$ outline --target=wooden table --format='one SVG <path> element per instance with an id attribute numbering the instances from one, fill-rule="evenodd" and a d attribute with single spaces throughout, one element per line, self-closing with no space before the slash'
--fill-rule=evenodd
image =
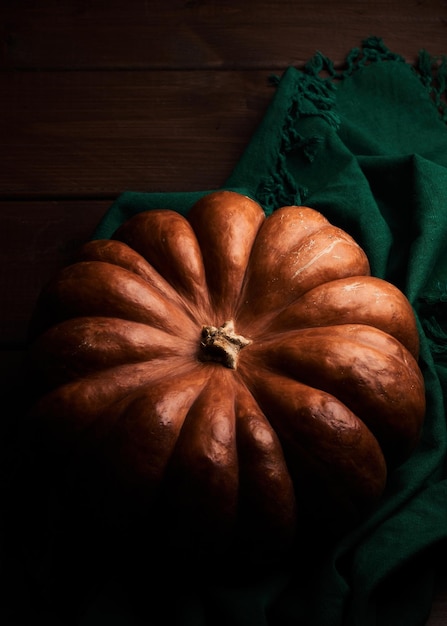
<path id="1" fill-rule="evenodd" d="M 107 0 L 3 0 L 0 7 L 1 50 L 0 55 L 0 239 L 0 292 L 2 296 L 0 332 L 0 362 L 2 401 L 20 407 L 20 379 L 17 368 L 26 344 L 27 326 L 39 289 L 90 234 L 111 203 L 122 191 L 179 191 L 216 189 L 225 181 L 264 114 L 273 92 L 268 76 L 282 73 L 289 64 L 299 67 L 318 49 L 340 66 L 350 48 L 372 34 L 383 38 L 386 45 L 412 63 L 421 47 L 436 55 L 447 53 L 447 2 L 434 0 L 391 0 L 299 1 L 183 0 Z M 442 572 L 429 626 L 447 624 L 447 582 Z M 8 472 L 9 449 L 3 453 L 2 472 Z M 12 422 L 4 420 L 4 430 L 8 434 Z"/>

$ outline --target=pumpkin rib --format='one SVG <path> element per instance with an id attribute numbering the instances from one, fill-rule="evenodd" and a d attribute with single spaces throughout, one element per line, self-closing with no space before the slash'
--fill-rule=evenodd
<path id="1" fill-rule="evenodd" d="M 35 403 L 30 413 L 31 418 L 51 428 L 57 438 L 68 440 L 73 436 L 77 436 L 84 430 L 89 427 L 114 404 L 131 398 L 136 391 L 161 379 L 169 380 L 190 369 L 190 364 L 186 365 L 183 357 L 168 359 L 159 359 L 138 363 L 121 365 L 74 380 L 55 388 L 44 395 Z"/>
<path id="2" fill-rule="evenodd" d="M 289 248 L 273 244 L 271 250 L 263 249 L 255 243 L 247 270 L 245 283 L 240 298 L 237 317 L 245 323 L 247 317 L 262 316 L 282 309 L 311 289 L 332 280 L 352 276 L 370 275 L 369 261 L 364 252 L 351 237 L 339 229 L 327 223 L 320 229 L 300 239 L 297 245 L 291 244 Z"/>
<path id="3" fill-rule="evenodd" d="M 181 335 L 193 339 L 197 334 L 197 328 L 189 316 L 175 304 L 164 298 L 159 292 L 140 277 L 121 267 L 98 261 L 80 262 L 69 266 L 60 272 L 55 280 L 50 283 L 42 295 L 40 309 L 45 312 L 46 326 L 72 317 L 87 316 L 106 316 L 148 324 L 172 334 Z"/>
<path id="4" fill-rule="evenodd" d="M 186 416 L 169 464 L 165 494 L 168 507 L 172 507 L 172 516 L 181 520 L 181 533 L 191 533 L 199 536 L 206 542 L 214 537 L 219 544 L 222 539 L 232 533 L 236 522 L 239 485 L 238 462 L 236 443 L 235 391 L 232 377 L 224 367 L 207 365 L 210 373 L 207 383 L 191 406 Z"/>
<path id="5" fill-rule="evenodd" d="M 208 382 L 210 372 L 203 368 L 195 368 L 180 373 L 176 372 L 170 376 L 159 378 L 131 392 L 112 407 L 112 416 L 108 410 L 105 420 L 101 415 L 98 423 L 92 423 L 88 438 L 94 441 L 100 441 L 101 459 L 104 469 L 109 476 L 112 472 L 117 484 L 140 486 L 141 496 L 145 502 L 152 499 L 160 490 L 160 484 L 166 473 L 174 449 L 188 412 Z M 99 428 L 101 436 L 97 436 Z M 148 489 L 151 494 L 145 493 Z"/>
<path id="6" fill-rule="evenodd" d="M 249 382 L 249 387 L 260 405 L 261 409 L 277 433 L 285 451 L 287 461 L 297 488 L 304 479 L 312 483 L 312 488 L 324 488 L 326 495 L 331 493 L 343 498 L 345 504 L 357 511 L 363 511 L 369 508 L 382 494 L 386 480 L 386 463 L 379 443 L 365 424 L 351 411 L 333 395 L 289 378 L 259 368 L 245 377 Z"/>
<path id="7" fill-rule="evenodd" d="M 195 233 L 202 252 L 208 288 L 217 316 L 212 323 L 219 325 L 234 316 L 252 248 L 259 230 L 265 222 L 265 214 L 259 204 L 247 197 L 231 191 L 221 191 L 199 200 L 191 209 L 187 217 Z"/>
<path id="8" fill-rule="evenodd" d="M 296 301 L 285 307 L 270 321 L 264 332 L 272 333 L 304 327 L 327 326 L 350 323 L 364 324 L 378 328 L 393 336 L 399 341 L 417 358 L 419 351 L 419 339 L 413 309 L 405 296 L 398 288 L 382 279 L 371 276 L 353 276 L 324 283 L 302 294 Z"/>
<path id="9" fill-rule="evenodd" d="M 42 385 L 56 386 L 74 379 L 122 365 L 181 356 L 193 358 L 197 351 L 196 344 L 180 337 L 175 337 L 159 329 L 146 324 L 109 317 L 76 317 L 65 320 L 50 328 L 36 339 L 29 352 L 29 366 Z"/>
<path id="10" fill-rule="evenodd" d="M 82 246 L 76 257 L 76 262 L 91 261 L 100 261 L 121 267 L 130 271 L 144 279 L 150 285 L 156 289 L 166 298 L 182 308 L 194 319 L 197 317 L 196 307 L 184 299 L 162 275 L 140 254 L 120 240 L 93 240 L 86 243 Z"/>
<path id="11" fill-rule="evenodd" d="M 258 233 L 250 262 L 256 266 L 267 254 L 273 258 L 282 258 L 289 250 L 298 246 L 307 238 L 318 233 L 321 229 L 329 225 L 329 221 L 320 213 L 308 207 L 300 206 L 285 206 L 278 209 L 265 219 Z"/>
<path id="12" fill-rule="evenodd" d="M 236 401 L 236 437 L 238 454 L 240 461 L 240 493 L 239 500 L 242 511 L 250 511 L 249 518 L 255 520 L 261 536 L 267 526 L 271 532 L 279 533 L 281 540 L 287 543 L 292 539 L 296 527 L 297 515 L 297 506 L 293 485 L 280 441 L 255 399 L 240 379 L 237 384 Z"/>
<path id="13" fill-rule="evenodd" d="M 425 396 L 423 380 L 416 362 L 406 348 L 391 336 L 375 328 L 363 325 L 344 325 L 321 327 L 286 332 L 269 341 L 262 342 L 245 352 L 241 360 L 241 365 L 255 353 L 259 361 L 305 384 L 334 395 L 365 423 L 379 441 L 389 461 L 400 461 L 408 455 L 418 439 L 425 411 Z"/>
<path id="14" fill-rule="evenodd" d="M 82 499 L 90 498 L 95 508 L 102 515 L 111 516 L 113 526 L 131 521 L 134 528 L 135 520 L 150 515 L 152 520 L 155 518 L 162 485 L 172 451 L 188 409 L 206 382 L 209 372 L 204 368 L 198 367 L 181 372 L 177 371 L 131 390 L 120 399 L 102 407 L 90 422 L 74 437 L 72 432 L 68 434 L 70 447 L 63 446 L 64 462 L 77 475 L 77 483 L 82 485 Z"/>
<path id="15" fill-rule="evenodd" d="M 191 303 L 198 312 L 209 313 L 210 304 L 207 295 L 205 269 L 203 263 L 202 252 L 194 232 L 187 219 L 175 211 L 164 209 L 141 212 L 135 215 L 119 227 L 114 233 L 112 238 L 125 243 L 138 252 L 175 290 L 179 292 L 186 301 Z"/>

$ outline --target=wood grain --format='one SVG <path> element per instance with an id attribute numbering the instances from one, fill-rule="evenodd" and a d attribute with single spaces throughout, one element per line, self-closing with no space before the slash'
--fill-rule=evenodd
<path id="1" fill-rule="evenodd" d="M 349 47 L 360 45 L 363 38 L 373 35 L 381 36 L 386 43 L 410 61 L 414 60 L 419 47 L 429 46 L 433 54 L 444 54 L 447 17 L 447 3 L 437 0 L 416 0 L 404 2 L 397 0 L 346 0 L 342 2 L 300 0 L 296 1 L 258 2 L 186 0 L 137 0 L 100 2 L 48 0 L 44 1 L 4 0 L 0 13 L 4 44 L 0 67 L 28 69 L 154 68 L 159 69 L 282 68 L 290 64 L 301 65 L 317 50 L 331 57 L 336 64 L 342 64 Z"/>
<path id="2" fill-rule="evenodd" d="M 9 96 L 0 100 L 0 161 L 0 197 L 55 197 L 62 196 L 115 197 L 124 190 L 176 191 L 209 189 L 222 185 L 236 163 L 252 133 L 261 119 L 274 92 L 267 71 L 173 71 L 117 72 L 98 71 L 50 72 L 0 72 L 0 92 Z"/>

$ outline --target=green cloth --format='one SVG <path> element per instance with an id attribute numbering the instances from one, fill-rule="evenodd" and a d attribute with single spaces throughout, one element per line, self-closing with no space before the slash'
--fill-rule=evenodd
<path id="1" fill-rule="evenodd" d="M 343 71 L 336 71 L 328 58 L 318 54 L 300 71 L 290 66 L 280 78 L 271 77 L 276 86 L 269 108 L 238 164 L 222 188 L 241 190 L 261 203 L 267 215 L 284 204 L 305 204 L 322 212 L 331 222 L 351 233 L 368 254 L 373 274 L 394 283 L 406 293 L 417 315 L 421 336 L 421 364 L 427 389 L 427 414 L 422 439 L 415 454 L 390 476 L 387 491 L 377 511 L 353 532 L 317 553 L 310 565 L 297 555 L 291 564 L 220 580 L 204 572 L 184 577 L 167 572 L 171 601 L 164 605 L 172 624 L 202 626 L 292 626 L 416 626 L 426 623 L 431 605 L 435 569 L 446 555 L 447 522 L 446 433 L 445 395 L 447 388 L 447 143 L 446 114 L 442 99 L 447 74 L 444 59 L 433 59 L 422 51 L 415 66 L 388 50 L 379 38 L 371 38 L 350 53 Z M 164 206 L 184 213 L 208 190 L 194 193 L 125 193 L 116 200 L 98 227 L 95 237 L 109 237 L 118 225 L 135 212 Z M 79 626 L 97 624 L 107 605 L 115 617 L 109 624 L 151 624 L 152 609 L 157 602 L 157 587 L 147 587 L 143 594 L 146 611 L 126 590 L 121 597 L 114 582 L 84 614 Z"/>

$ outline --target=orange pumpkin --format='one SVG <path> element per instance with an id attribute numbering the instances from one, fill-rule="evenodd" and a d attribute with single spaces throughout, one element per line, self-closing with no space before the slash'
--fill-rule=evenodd
<path id="1" fill-rule="evenodd" d="M 425 411 L 424 381 L 418 366 L 418 334 L 412 308 L 403 294 L 388 282 L 371 276 L 367 256 L 352 238 L 312 208 L 293 206 L 280 208 L 267 218 L 258 203 L 234 192 L 222 191 L 204 196 L 185 217 L 168 209 L 138 213 L 118 229 L 111 240 L 93 240 L 84 246 L 77 261 L 61 271 L 42 293 L 36 319 L 37 336 L 29 355 L 40 396 L 32 412 L 65 451 L 69 443 L 77 463 L 94 458 L 113 494 L 124 493 L 152 511 L 167 510 L 180 528 L 193 529 L 201 541 L 210 536 L 218 543 L 235 533 L 280 543 L 293 537 L 301 519 L 355 519 L 371 508 L 384 491 L 388 469 L 406 459 L 417 443 Z"/>

